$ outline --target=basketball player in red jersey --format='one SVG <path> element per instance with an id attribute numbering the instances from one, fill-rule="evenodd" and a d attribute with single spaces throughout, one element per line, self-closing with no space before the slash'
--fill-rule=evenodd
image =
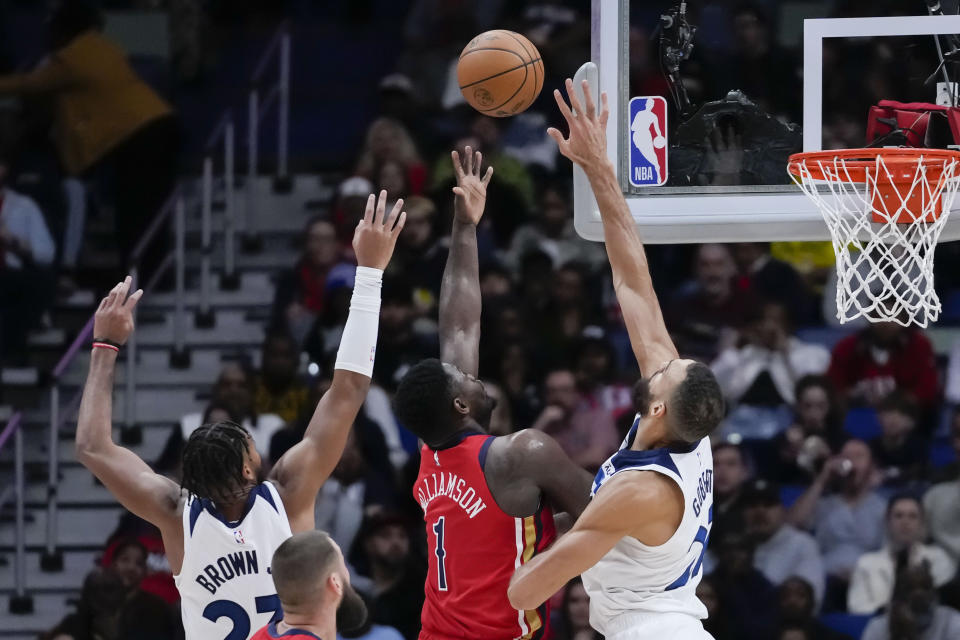
<path id="1" fill-rule="evenodd" d="M 496 438 L 485 433 L 494 404 L 478 378 L 481 303 L 476 228 L 482 216 L 492 168 L 481 174 L 481 154 L 467 147 L 463 163 L 455 150 L 452 155 L 457 182 L 451 244 L 441 288 L 439 314 L 441 359 L 428 359 L 413 366 L 400 383 L 394 402 L 399 420 L 424 442 L 419 476 L 412 492 L 424 511 L 428 545 L 428 574 L 420 640 L 447 640 L 462 639 L 507 640 L 541 638 L 546 633 L 549 614 L 546 605 L 527 611 L 513 609 L 505 594 L 513 571 L 549 545 L 555 537 L 552 506 L 576 517 L 588 503 L 591 476 L 573 463 L 550 436 L 532 429 Z"/>
<path id="2" fill-rule="evenodd" d="M 282 620 L 269 623 L 252 636 L 250 640 L 334 640 L 338 631 L 350 631 L 363 626 L 367 616 L 366 607 L 362 599 L 351 586 L 343 555 L 337 544 L 325 532 L 313 530 L 295 535 L 283 542 L 274 553 L 271 566 L 273 579 L 284 613 Z"/>

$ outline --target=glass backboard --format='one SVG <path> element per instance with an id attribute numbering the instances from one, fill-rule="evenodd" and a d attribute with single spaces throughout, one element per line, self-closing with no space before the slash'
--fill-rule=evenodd
<path id="1" fill-rule="evenodd" d="M 577 75 L 608 94 L 612 115 L 608 129 L 608 153 L 618 169 L 621 185 L 647 243 L 764 240 L 830 240 L 819 212 L 785 172 L 788 155 L 801 151 L 897 144 L 897 140 L 866 139 L 870 108 L 881 100 L 936 103 L 939 81 L 946 92 L 945 73 L 960 81 L 953 63 L 940 67 L 941 55 L 960 48 L 960 21 L 956 0 L 941 7 L 946 15 L 930 16 L 925 0 L 763 0 L 752 4 L 719 0 L 682 3 L 669 0 L 594 0 L 592 18 L 592 65 L 585 65 Z M 574 171 L 577 232 L 589 239 L 603 239 L 599 216 L 584 174 Z M 644 137 L 655 103 L 638 97 L 665 97 L 668 111 L 656 124 L 665 130 L 666 142 L 658 141 L 655 127 Z M 947 124 L 932 121 L 927 135 L 929 146 L 947 147 L 956 143 Z M 949 219 L 941 240 L 960 240 L 960 214 Z"/>

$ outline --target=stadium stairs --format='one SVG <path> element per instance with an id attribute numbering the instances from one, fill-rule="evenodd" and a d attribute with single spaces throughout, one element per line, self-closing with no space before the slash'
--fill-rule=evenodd
<path id="1" fill-rule="evenodd" d="M 146 294 L 139 307 L 137 331 L 139 352 L 136 415 L 144 439 L 132 449 L 150 463 L 159 456 L 169 435 L 183 414 L 201 410 L 223 363 L 243 355 L 257 358 L 272 300 L 274 275 L 297 260 L 296 241 L 309 217 L 329 206 L 334 192 L 333 181 L 313 175 L 297 175 L 290 194 L 274 194 L 269 176 L 256 181 L 257 213 L 251 228 L 262 230 L 262 251 L 254 254 L 237 253 L 240 287 L 229 292 L 218 285 L 224 257 L 222 225 L 215 215 L 213 264 L 215 278 L 210 302 L 217 321 L 212 329 L 195 329 L 193 315 L 199 301 L 200 209 L 196 196 L 188 201 L 186 247 L 186 344 L 192 357 L 188 368 L 172 369 L 169 360 L 175 303 L 174 293 Z M 13 506 L 9 498 L 0 513 L 0 638 L 34 639 L 39 632 L 49 629 L 73 608 L 85 575 L 91 570 L 122 513 L 121 507 L 74 458 L 75 410 L 59 432 L 59 513 L 56 538 L 63 555 L 63 571 L 46 573 L 39 565 L 46 541 L 49 392 L 43 385 L 43 371 L 49 371 L 79 329 L 86 322 L 96 301 L 93 291 L 82 291 L 57 306 L 53 313 L 56 329 L 39 332 L 30 338 L 34 369 L 5 371 L 6 402 L 25 412 L 23 429 L 26 466 L 26 586 L 33 599 L 34 613 L 25 616 L 8 613 L 8 599 L 14 591 L 14 545 Z M 61 379 L 61 403 L 65 403 L 81 389 L 90 357 L 84 348 Z M 127 365 L 121 358 L 114 395 L 114 436 L 119 440 L 119 427 L 124 421 L 124 376 Z M 93 221 L 87 233 L 89 247 L 110 246 L 109 221 Z M 117 269 L 113 251 L 86 251 L 86 267 L 93 269 Z M 0 453 L 0 488 L 13 484 L 13 447 L 8 445 Z M 238 206 L 245 206 L 241 184 L 236 199 Z M 0 407 L 4 423 L 12 407 Z"/>

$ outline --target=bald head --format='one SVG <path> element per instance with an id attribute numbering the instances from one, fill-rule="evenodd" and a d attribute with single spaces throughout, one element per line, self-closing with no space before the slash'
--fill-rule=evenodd
<path id="1" fill-rule="evenodd" d="M 328 577 L 339 569 L 343 562 L 339 549 L 332 539 L 324 532 L 313 530 L 292 536 L 280 545 L 274 554 L 272 562 L 272 574 L 279 598 L 285 609 L 298 609 L 319 604 L 325 596 L 325 584 Z"/>

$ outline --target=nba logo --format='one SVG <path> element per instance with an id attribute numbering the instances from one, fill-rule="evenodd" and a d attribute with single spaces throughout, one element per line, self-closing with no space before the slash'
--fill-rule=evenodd
<path id="1" fill-rule="evenodd" d="M 633 186 L 661 186 L 667 182 L 667 107 L 665 98 L 658 96 L 633 97 L 629 104 L 630 130 L 630 157 L 629 180 Z"/>
<path id="2" fill-rule="evenodd" d="M 245 542 L 244 538 L 241 531 L 239 529 L 235 530 L 234 530 L 233 534 L 235 539 L 238 544 L 244 544 Z"/>

